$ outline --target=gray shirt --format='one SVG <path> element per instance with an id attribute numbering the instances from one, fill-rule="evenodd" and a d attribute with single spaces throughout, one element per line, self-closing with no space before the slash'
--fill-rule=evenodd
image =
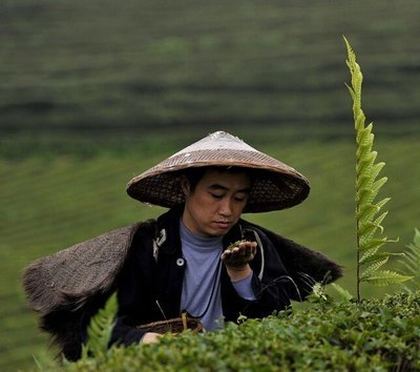
<path id="1" fill-rule="evenodd" d="M 191 315 L 200 318 L 203 325 L 206 330 L 214 330 L 223 327 L 223 314 L 222 310 L 220 280 L 222 262 L 220 257 L 223 247 L 223 237 L 208 237 L 193 233 L 180 221 L 180 235 L 182 246 L 182 251 L 186 264 L 181 299 L 181 311 L 185 310 Z M 240 281 L 231 283 L 240 296 L 248 300 L 255 300 L 251 285 L 252 274 L 246 278 Z"/>

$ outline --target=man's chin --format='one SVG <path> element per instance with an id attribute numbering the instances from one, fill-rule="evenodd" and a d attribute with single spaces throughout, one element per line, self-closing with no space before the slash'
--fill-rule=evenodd
<path id="1" fill-rule="evenodd" d="M 227 234 L 231 228 L 231 226 L 227 227 L 229 228 L 214 228 L 210 229 L 205 233 L 210 237 L 219 237 L 223 236 Z"/>

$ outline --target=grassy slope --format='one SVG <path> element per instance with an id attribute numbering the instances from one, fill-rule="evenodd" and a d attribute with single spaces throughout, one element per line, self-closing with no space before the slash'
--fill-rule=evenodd
<path id="1" fill-rule="evenodd" d="M 39 353 L 45 340 L 36 331 L 35 320 L 25 308 L 23 296 L 19 281 L 20 272 L 25 265 L 35 258 L 55 251 L 115 227 L 157 215 L 160 209 L 143 206 L 125 196 L 124 185 L 131 176 L 153 164 L 178 148 L 175 140 L 163 138 L 158 142 L 146 145 L 147 141 L 126 143 L 124 151 L 116 145 L 108 145 L 91 156 L 84 157 L 79 154 L 55 156 L 41 155 L 0 161 L 1 204 L 3 209 L 0 218 L 0 270 L 2 277 L 0 288 L 0 299 L 3 305 L 0 310 L 2 320 L 1 333 L 10 335 L 0 339 L 0 365 L 13 366 L 30 361 L 30 353 Z M 278 134 L 272 139 L 266 139 L 257 146 L 302 171 L 311 180 L 312 190 L 310 197 L 304 204 L 290 210 L 244 217 L 267 226 L 304 244 L 324 252 L 345 266 L 346 275 L 341 284 L 354 291 L 354 277 L 353 158 L 354 147 L 351 141 L 311 139 L 296 141 L 273 141 L 282 135 Z M 391 212 L 385 224 L 390 237 L 400 236 L 402 242 L 393 248 L 398 250 L 411 239 L 413 229 L 420 218 L 419 210 L 414 202 L 418 196 L 418 182 L 413 181 L 413 175 L 420 174 L 420 165 L 415 138 L 384 138 L 378 141 L 379 158 L 388 162 L 384 172 L 391 179 L 385 188 L 386 195 L 394 196 L 389 205 Z M 367 287 L 364 295 L 382 292 Z M 160 148 L 161 153 L 152 149 L 152 145 Z M 182 145 L 190 141 L 178 139 Z M 403 167 L 410 163 L 409 171 Z"/>

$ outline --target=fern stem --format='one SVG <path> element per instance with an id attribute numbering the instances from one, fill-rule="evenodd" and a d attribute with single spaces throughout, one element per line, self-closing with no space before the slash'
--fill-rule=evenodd
<path id="1" fill-rule="evenodd" d="M 359 222 L 357 218 L 356 220 L 356 226 L 357 246 L 357 259 L 356 263 L 357 271 L 356 277 L 357 281 L 356 285 L 357 291 L 357 301 L 359 304 L 360 300 L 360 255 L 360 239 L 358 226 Z"/>
<path id="2" fill-rule="evenodd" d="M 356 214 L 355 212 L 356 220 L 356 253 L 357 251 L 356 260 L 356 269 L 357 267 L 356 276 L 356 285 L 357 299 L 357 303 L 360 303 L 361 294 L 360 293 L 360 268 L 361 270 L 360 263 L 360 239 L 359 218 L 359 203 L 356 197 L 355 202 L 355 208 Z M 356 175 L 355 190 L 357 196 L 357 170 L 356 172 Z M 358 144 L 356 141 L 356 149 L 358 148 Z M 357 158 L 356 160 L 356 166 L 357 164 Z"/>

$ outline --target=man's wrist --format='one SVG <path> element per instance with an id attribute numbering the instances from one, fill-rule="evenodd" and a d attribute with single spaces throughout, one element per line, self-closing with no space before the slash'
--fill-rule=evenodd
<path id="1" fill-rule="evenodd" d="M 234 267 L 226 266 L 227 272 L 232 282 L 236 282 L 242 280 L 246 278 L 252 274 L 252 270 L 249 264 L 239 267 Z"/>

